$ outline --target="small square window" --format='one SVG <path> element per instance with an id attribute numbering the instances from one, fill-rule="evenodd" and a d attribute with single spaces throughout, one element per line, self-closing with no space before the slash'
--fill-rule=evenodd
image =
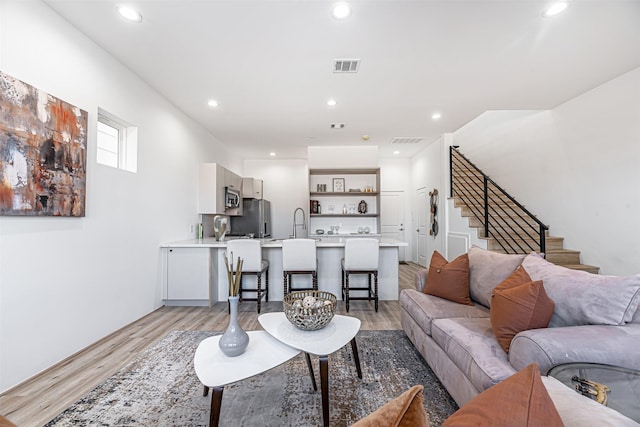
<path id="1" fill-rule="evenodd" d="M 98 112 L 97 135 L 97 162 L 101 164 L 133 172 L 137 172 L 137 128 L 107 112 L 99 108 Z"/>

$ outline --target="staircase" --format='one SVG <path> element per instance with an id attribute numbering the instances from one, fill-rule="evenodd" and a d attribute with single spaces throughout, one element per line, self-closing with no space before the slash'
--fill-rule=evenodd
<path id="1" fill-rule="evenodd" d="M 479 238 L 487 241 L 487 249 L 502 253 L 529 253 L 533 251 L 545 253 L 548 261 L 565 267 L 597 274 L 600 267 L 581 264 L 579 251 L 564 248 L 564 237 L 549 236 L 548 227 L 519 203 L 459 152 L 458 147 L 452 146 L 450 150 L 451 194 L 455 207 L 460 207 L 462 216 L 468 218 L 469 226 L 476 229 Z"/>

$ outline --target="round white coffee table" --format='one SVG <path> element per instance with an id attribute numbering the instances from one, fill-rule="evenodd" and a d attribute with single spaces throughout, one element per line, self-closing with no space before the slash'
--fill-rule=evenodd
<path id="1" fill-rule="evenodd" d="M 204 397 L 208 394 L 210 388 L 214 388 L 211 400 L 210 427 L 217 426 L 219 421 L 224 386 L 259 374 L 276 367 L 298 355 L 302 351 L 291 347 L 276 339 L 264 331 L 249 331 L 249 345 L 244 353 L 235 357 L 228 357 L 221 352 L 218 345 L 221 335 L 211 337 L 204 340 L 199 344 L 194 357 L 194 368 L 199 379 L 204 385 Z M 312 379 L 315 388 L 315 381 L 311 368 Z"/>
<path id="2" fill-rule="evenodd" d="M 343 347 L 350 341 L 358 377 L 362 379 L 362 375 L 355 336 L 360 328 L 361 321 L 354 317 L 335 315 L 330 322 L 324 328 L 314 331 L 304 331 L 290 323 L 283 312 L 263 314 L 258 317 L 259 322 L 266 332 L 282 343 L 306 353 L 308 365 L 311 371 L 309 354 L 319 355 L 323 420 L 323 426 L 329 426 L 328 365 L 328 356 Z M 313 380 L 314 389 L 316 389 L 315 380 Z"/>

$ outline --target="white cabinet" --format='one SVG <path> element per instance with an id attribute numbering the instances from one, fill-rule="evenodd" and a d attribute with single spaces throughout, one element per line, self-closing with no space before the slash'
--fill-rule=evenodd
<path id="1" fill-rule="evenodd" d="M 205 214 L 225 214 L 225 173 L 226 169 L 215 163 L 207 163 L 199 165 L 198 209 L 198 213 Z"/>
<path id="2" fill-rule="evenodd" d="M 209 280 L 210 250 L 203 248 L 167 248 L 167 278 L 167 300 L 172 301 L 186 300 L 197 301 L 195 300 L 204 301 L 208 306 L 209 294 Z"/>
<path id="3" fill-rule="evenodd" d="M 242 197 L 242 178 L 238 175 L 215 163 L 204 163 L 199 165 L 198 202 L 198 213 L 203 214 L 217 214 L 234 216 L 235 215 L 242 215 L 242 202 L 238 207 L 229 209 L 225 207 L 226 186 L 240 193 L 240 200 Z"/>
<path id="4" fill-rule="evenodd" d="M 259 179 L 251 178 L 243 178 L 242 183 L 242 193 L 244 198 L 263 199 L 263 181 Z"/>

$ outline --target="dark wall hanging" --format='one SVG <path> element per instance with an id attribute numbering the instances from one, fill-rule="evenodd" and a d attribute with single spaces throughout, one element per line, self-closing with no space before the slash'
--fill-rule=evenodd
<path id="1" fill-rule="evenodd" d="M 430 200 L 430 209 L 431 217 L 430 229 L 429 234 L 436 237 L 438 233 L 438 223 L 437 219 L 438 209 L 438 190 L 434 188 L 433 192 L 429 192 Z"/>

